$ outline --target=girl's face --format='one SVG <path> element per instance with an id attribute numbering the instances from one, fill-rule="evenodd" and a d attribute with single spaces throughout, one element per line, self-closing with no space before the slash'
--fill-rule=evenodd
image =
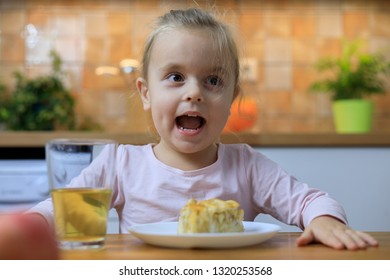
<path id="1" fill-rule="evenodd" d="M 161 140 L 159 144 L 168 149 L 187 154 L 202 152 L 213 146 L 223 129 L 228 118 L 231 104 L 236 94 L 236 87 L 231 69 L 227 69 L 223 57 L 216 57 L 216 50 L 208 30 L 179 28 L 165 31 L 158 35 L 152 47 L 146 80 L 139 78 L 136 83 L 140 92 L 145 110 L 151 110 L 153 121 Z"/>

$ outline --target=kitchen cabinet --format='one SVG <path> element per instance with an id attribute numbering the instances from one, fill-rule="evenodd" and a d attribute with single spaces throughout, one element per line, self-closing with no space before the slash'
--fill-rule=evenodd
<path id="1" fill-rule="evenodd" d="M 307 183 L 311 186 L 327 192 L 342 204 L 347 214 L 350 226 L 356 229 L 367 231 L 390 231 L 390 151 L 390 147 L 358 147 L 348 148 L 344 147 L 280 148 L 258 147 L 257 150 L 278 163 L 288 172 L 293 175 L 299 180 Z M 279 223 L 269 216 L 260 216 L 256 219 L 264 222 Z M 281 224 L 283 231 L 294 231 L 299 229 Z"/>

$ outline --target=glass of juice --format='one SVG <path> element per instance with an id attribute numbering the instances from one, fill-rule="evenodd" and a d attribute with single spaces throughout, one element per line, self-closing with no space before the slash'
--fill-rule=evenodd
<path id="1" fill-rule="evenodd" d="M 111 199 L 112 189 L 115 179 L 115 168 L 117 144 L 114 140 L 104 139 L 53 139 L 46 144 L 46 160 L 48 168 L 48 175 L 54 214 L 54 222 L 58 241 L 61 249 L 97 249 L 103 247 L 107 229 L 107 222 Z"/>

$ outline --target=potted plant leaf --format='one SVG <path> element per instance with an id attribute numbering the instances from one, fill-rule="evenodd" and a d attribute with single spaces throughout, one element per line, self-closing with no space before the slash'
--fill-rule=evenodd
<path id="1" fill-rule="evenodd" d="M 8 110 L 7 106 L 8 96 L 6 90 L 6 86 L 0 81 L 0 131 L 4 129 L 5 127 L 5 122 L 8 117 Z"/>
<path id="2" fill-rule="evenodd" d="M 51 74 L 39 76 L 33 79 L 28 78 L 20 72 L 15 72 L 16 84 L 15 89 L 10 93 L 6 94 L 4 90 L 0 92 L 1 110 L 1 118 L 7 129 L 12 130 L 54 130 L 59 127 L 71 130 L 75 128 L 75 113 L 74 109 L 75 101 L 73 97 L 63 83 L 61 67 L 62 63 L 61 59 L 55 51 L 51 51 L 50 54 L 52 61 L 52 70 Z"/>
<path id="3" fill-rule="evenodd" d="M 320 72 L 328 72 L 329 76 L 320 81 L 315 82 L 310 86 L 310 90 L 314 92 L 326 92 L 331 93 L 334 122 L 337 133 L 365 133 L 371 131 L 372 127 L 373 109 L 373 104 L 371 100 L 365 97 L 376 94 L 384 94 L 386 91 L 386 82 L 385 78 L 390 74 L 390 63 L 386 61 L 383 53 L 366 53 L 360 52 L 362 44 L 360 41 L 346 42 L 343 43 L 342 55 L 338 58 L 326 57 L 322 58 L 315 64 L 315 68 Z"/>

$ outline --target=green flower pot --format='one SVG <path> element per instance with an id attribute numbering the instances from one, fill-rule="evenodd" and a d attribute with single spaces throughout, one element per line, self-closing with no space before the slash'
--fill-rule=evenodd
<path id="1" fill-rule="evenodd" d="M 350 99 L 348 100 L 338 100 L 333 102 L 333 112 L 335 128 L 337 133 L 365 133 L 370 132 L 372 127 L 373 109 L 373 104 L 370 100 L 358 99 Z"/>

